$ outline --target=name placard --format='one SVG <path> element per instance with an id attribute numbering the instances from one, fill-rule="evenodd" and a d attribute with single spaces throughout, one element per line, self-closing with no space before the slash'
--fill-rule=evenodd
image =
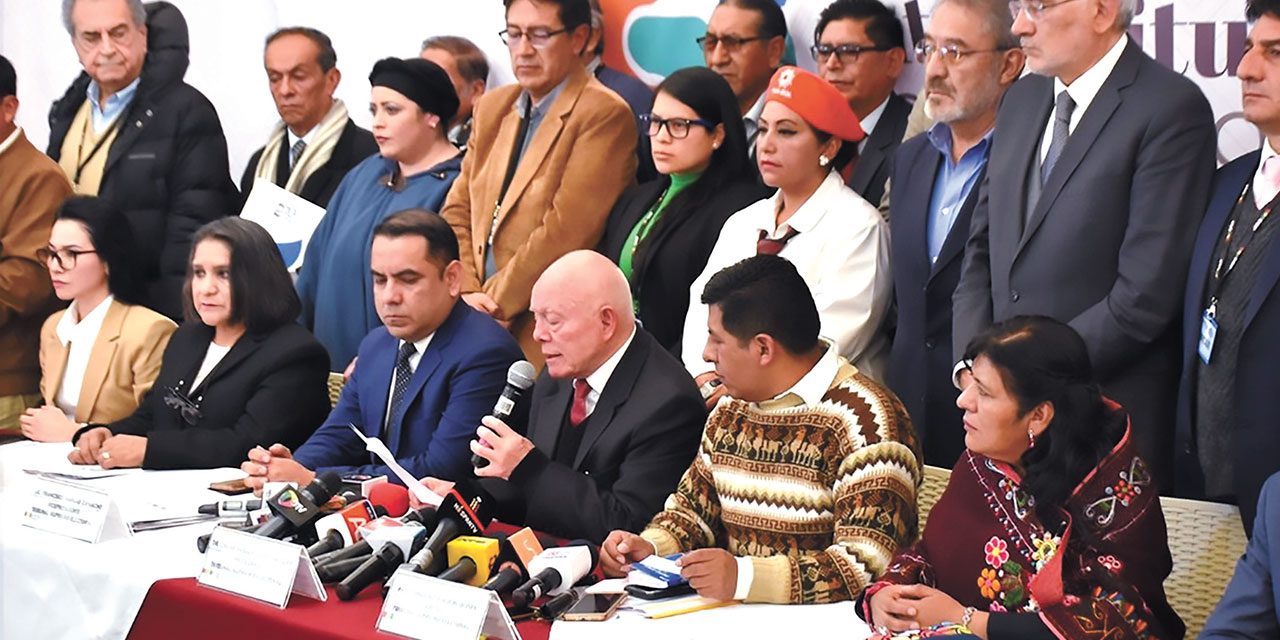
<path id="1" fill-rule="evenodd" d="M 44 476 L 37 476 L 33 480 L 22 515 L 22 524 L 43 531 L 69 537 L 91 543 L 99 542 L 109 517 L 115 511 L 109 494 L 101 490 L 75 483 Z M 122 522 L 117 513 L 114 520 L 118 523 Z M 128 536 L 127 528 L 120 535 Z"/>
<path id="2" fill-rule="evenodd" d="M 416 573 L 402 567 L 393 576 L 375 628 L 380 631 L 418 640 L 477 640 L 482 633 L 488 638 L 500 638 L 506 640 L 521 640 L 497 593 Z"/>
<path id="3" fill-rule="evenodd" d="M 204 565 L 196 580 L 200 584 L 269 604 L 284 609 L 292 592 L 323 601 L 327 600 L 327 595 L 302 546 L 223 527 L 216 527 L 213 532 L 205 554 Z"/>

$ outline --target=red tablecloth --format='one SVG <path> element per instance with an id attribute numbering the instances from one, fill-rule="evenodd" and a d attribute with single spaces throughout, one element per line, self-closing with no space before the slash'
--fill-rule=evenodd
<path id="1" fill-rule="evenodd" d="M 193 578 L 158 581 L 151 587 L 130 631 L 129 640 L 171 640 L 178 637 L 187 640 L 220 640 L 243 637 L 318 640 L 397 637 L 375 631 L 375 625 L 383 600 L 379 589 L 370 587 L 349 603 L 340 601 L 330 585 L 327 603 L 294 594 L 285 610 L 280 610 L 266 604 L 198 585 Z M 524 640 L 547 640 L 551 624 L 543 621 L 525 621 L 517 624 L 518 630 Z"/>

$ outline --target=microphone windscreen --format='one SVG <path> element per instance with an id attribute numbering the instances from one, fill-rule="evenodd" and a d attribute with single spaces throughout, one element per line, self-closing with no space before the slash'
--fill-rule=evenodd
<path id="1" fill-rule="evenodd" d="M 463 536 L 452 540 L 447 543 L 447 548 L 448 565 L 453 566 L 465 557 L 473 560 L 476 566 L 476 571 L 465 583 L 469 585 L 478 587 L 487 582 L 500 549 L 500 541 L 493 538 L 469 536 Z"/>
<path id="2" fill-rule="evenodd" d="M 369 500 L 376 506 L 382 506 L 390 517 L 400 517 L 408 511 L 409 505 L 408 491 L 405 487 L 388 483 L 382 483 L 374 486 L 370 491 Z"/>
<path id="3" fill-rule="evenodd" d="M 514 363 L 509 367 L 507 375 L 507 384 L 522 390 L 526 390 L 533 385 L 537 374 L 533 365 L 527 361 L 522 360 Z"/>

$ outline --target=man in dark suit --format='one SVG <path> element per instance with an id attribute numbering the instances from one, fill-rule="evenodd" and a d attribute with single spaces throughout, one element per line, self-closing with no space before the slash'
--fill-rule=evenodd
<path id="1" fill-rule="evenodd" d="M 883 197 L 895 152 L 902 141 L 912 107 L 910 103 L 892 91 L 904 67 L 906 52 L 902 25 L 891 8 L 877 0 L 836 0 L 821 12 L 811 48 L 820 75 L 835 86 L 847 100 L 867 135 L 859 144 L 859 155 L 843 170 L 846 184 L 873 205 L 878 205 Z"/>
<path id="2" fill-rule="evenodd" d="M 1200 634 L 1198 640 L 1221 640 L 1264 639 L 1280 637 L 1280 579 L 1280 559 L 1275 555 L 1280 549 L 1280 473 L 1270 477 L 1262 487 L 1256 507 L 1256 518 L 1249 521 L 1253 527 L 1253 533 L 1244 554 L 1237 563 L 1231 580 Z"/>
<path id="3" fill-rule="evenodd" d="M 785 16 L 776 0 L 725 0 L 716 6 L 708 20 L 706 34 L 697 40 L 703 51 L 706 66 L 725 78 L 737 98 L 746 131 L 749 155 L 754 162 L 758 123 L 765 101 L 765 94 L 772 76 L 781 65 L 786 51 L 787 26 Z"/>
<path id="4" fill-rule="evenodd" d="M 426 38 L 419 57 L 433 62 L 445 70 L 449 76 L 459 100 L 458 110 L 449 123 L 448 139 L 463 152 L 467 149 L 473 124 L 474 105 L 486 93 L 489 71 L 488 61 L 483 52 L 470 40 L 461 36 L 444 35 Z"/>
<path id="5" fill-rule="evenodd" d="M 956 391 L 951 381 L 952 296 L 959 278 L 971 218 L 986 164 L 1000 99 L 1022 71 L 1023 55 L 1010 31 L 1012 20 L 1004 0 L 941 0 L 932 10 L 931 21 L 917 50 L 918 61 L 925 66 L 924 110 L 936 124 L 925 133 L 902 143 L 893 162 L 893 183 L 901 188 L 889 207 L 896 308 L 896 328 L 887 377 L 888 386 L 901 398 L 913 422 L 927 464 L 950 467 L 965 449 L 962 413 L 956 406 Z"/>
<path id="6" fill-rule="evenodd" d="M 638 141 L 636 151 L 638 161 L 636 183 L 645 183 L 657 178 L 658 174 L 653 162 L 650 142 L 646 131 L 639 121 L 639 116 L 649 113 L 654 99 L 654 92 L 644 83 L 632 76 L 604 65 L 603 58 L 605 50 L 605 28 L 602 9 L 598 0 L 590 0 L 591 12 L 591 34 L 581 57 L 589 73 L 595 76 L 597 80 L 616 93 L 627 103 L 637 120 Z"/>
<path id="7" fill-rule="evenodd" d="M 504 385 L 508 367 L 522 356 L 517 343 L 496 322 L 460 301 L 461 268 L 456 237 L 440 217 L 424 210 L 407 210 L 388 217 L 375 229 L 371 263 L 376 308 L 385 326 L 374 330 L 361 342 L 354 371 L 326 422 L 294 452 L 280 444 L 251 450 L 240 468 L 251 476 L 247 482 L 256 489 L 267 481 L 310 482 L 319 471 L 387 475 L 392 482 L 399 482 L 386 465 L 366 451 L 363 441 L 347 425 L 356 425 L 366 437 L 380 437 L 403 468 L 417 476 L 461 477 L 470 471 L 468 444 L 478 419 L 491 410 Z"/>
<path id="8" fill-rule="evenodd" d="M 1271 53 L 1280 37 L 1280 0 L 1251 0 L 1247 14 L 1253 26 L 1237 71 L 1242 84 L 1244 117 L 1255 125 L 1266 140 L 1262 149 L 1245 155 L 1219 169 L 1215 177 L 1207 211 L 1197 236 L 1187 283 L 1183 313 L 1182 376 L 1178 401 L 1175 487 L 1178 495 L 1237 501 L 1247 531 L 1254 523 L 1253 513 L 1262 483 L 1280 468 L 1276 416 L 1280 414 L 1280 395 L 1276 394 L 1275 367 L 1280 358 L 1280 290 L 1280 246 L 1275 245 L 1276 224 L 1269 215 L 1280 187 L 1280 68 L 1275 68 Z"/>
<path id="9" fill-rule="evenodd" d="M 961 278 L 953 299 L 953 358 L 958 360 L 969 339 L 993 322 L 1024 314 L 1043 314 L 1069 323 L 1083 337 L 1104 393 L 1127 409 L 1138 446 L 1162 486 L 1169 486 L 1179 344 L 1177 323 L 1196 226 L 1204 210 L 1214 166 L 1216 137 L 1211 107 L 1194 83 L 1150 59 L 1126 34 L 1135 3 L 1130 0 L 1094 0 L 1046 5 L 1034 0 L 1018 0 L 1013 30 L 1021 39 L 1028 66 L 1034 73 L 1014 83 L 1001 102 L 986 175 L 973 217 Z"/>
<path id="10" fill-rule="evenodd" d="M 325 208 L 341 180 L 351 168 L 379 150 L 371 133 L 357 126 L 348 116 L 344 102 L 333 97 L 342 76 L 336 66 L 337 55 L 328 36 L 313 28 L 291 27 L 276 31 L 266 39 L 264 62 L 271 93 L 281 120 L 275 127 L 267 144 L 252 155 L 246 167 L 240 185 L 243 196 L 247 199 L 256 178 L 262 178 Z"/>
<path id="11" fill-rule="evenodd" d="M 696 451 L 706 413 L 697 389 L 681 364 L 635 323 L 627 280 L 606 257 L 590 251 L 575 251 L 550 265 L 533 287 L 531 307 L 535 315 L 535 334 L 547 361 L 533 388 L 527 428 L 521 434 L 496 418 L 484 417 L 471 451 L 490 462 L 476 471 L 484 488 L 497 499 L 497 518 L 512 524 L 524 524 L 549 534 L 601 542 L 611 529 L 640 526 L 660 510 Z M 439 492 L 438 480 L 427 478 L 423 483 Z"/>

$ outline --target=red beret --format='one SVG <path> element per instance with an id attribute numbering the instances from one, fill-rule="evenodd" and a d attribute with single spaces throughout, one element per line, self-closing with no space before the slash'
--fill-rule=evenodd
<path id="1" fill-rule="evenodd" d="M 792 66 L 785 66 L 778 69 L 772 77 L 766 95 L 766 101 L 776 101 L 793 110 L 812 127 L 841 139 L 853 142 L 861 140 L 865 135 L 856 116 L 845 99 L 834 86 L 814 73 Z"/>

